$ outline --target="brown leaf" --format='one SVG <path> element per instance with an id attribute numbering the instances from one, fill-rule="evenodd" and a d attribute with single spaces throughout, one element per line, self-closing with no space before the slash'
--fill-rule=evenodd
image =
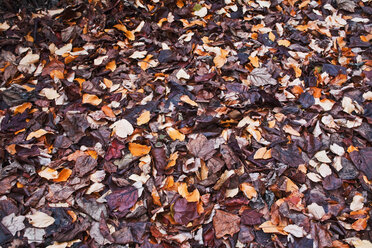
<path id="1" fill-rule="evenodd" d="M 215 152 L 214 148 L 214 144 L 213 142 L 208 140 L 203 134 L 198 134 L 198 136 L 194 139 L 189 141 L 187 145 L 188 150 L 194 155 L 204 160 L 207 160 L 211 158 Z"/>
<path id="2" fill-rule="evenodd" d="M 239 226 L 240 224 L 240 217 L 234 214 L 228 213 L 230 212 L 225 212 L 220 210 L 216 210 L 216 214 L 213 218 L 213 225 L 217 239 L 221 238 L 227 234 L 232 236 L 240 230 Z"/>

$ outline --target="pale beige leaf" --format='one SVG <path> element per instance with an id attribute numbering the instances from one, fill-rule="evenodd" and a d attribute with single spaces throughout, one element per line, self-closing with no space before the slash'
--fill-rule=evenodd
<path id="1" fill-rule="evenodd" d="M 47 227 L 51 225 L 55 222 L 55 219 L 52 217 L 42 212 L 38 211 L 36 211 L 36 212 L 30 215 L 26 215 L 26 216 L 28 219 L 30 224 L 31 224 L 35 227 L 39 228 L 43 228 Z"/>

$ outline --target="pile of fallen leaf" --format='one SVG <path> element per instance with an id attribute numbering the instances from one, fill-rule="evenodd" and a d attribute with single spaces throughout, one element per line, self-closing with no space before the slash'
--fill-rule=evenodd
<path id="1" fill-rule="evenodd" d="M 0 246 L 7 247 L 209 247 L 372 248 L 372 147 L 372 114 L 371 8 L 368 0 L 272 0 L 176 1 L 134 0 L 92 1 L 61 8 L 33 12 L 1 13 L 0 32 L 0 162 Z"/>

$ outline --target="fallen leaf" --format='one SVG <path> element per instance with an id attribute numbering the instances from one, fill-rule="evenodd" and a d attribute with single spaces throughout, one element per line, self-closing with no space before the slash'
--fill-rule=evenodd
<path id="1" fill-rule="evenodd" d="M 313 203 L 307 206 L 308 212 L 313 215 L 315 219 L 319 220 L 325 215 L 325 211 L 323 207 L 318 205 L 319 204 Z"/>
<path id="2" fill-rule="evenodd" d="M 263 148 L 259 148 L 255 153 L 253 158 L 256 159 L 270 159 L 272 157 L 271 154 L 271 149 L 267 150 L 267 148 L 265 147 L 261 147 Z"/>
<path id="3" fill-rule="evenodd" d="M 105 114 L 107 116 L 111 118 L 115 118 L 116 117 L 113 111 L 109 106 L 105 105 L 101 107 L 101 109 Z"/>
<path id="4" fill-rule="evenodd" d="M 54 182 L 63 182 L 67 181 L 67 180 L 70 176 L 72 174 L 72 170 L 68 168 L 63 168 L 59 173 L 57 178 L 53 179 Z"/>
<path id="5" fill-rule="evenodd" d="M 356 194 L 353 198 L 352 203 L 351 201 L 350 209 L 353 211 L 355 211 L 363 209 L 364 205 L 364 197 L 358 194 Z"/>
<path id="6" fill-rule="evenodd" d="M 285 227 L 284 228 L 283 230 L 288 233 L 289 233 L 298 238 L 304 237 L 306 234 L 303 228 L 297 225 L 289 225 Z"/>
<path id="7" fill-rule="evenodd" d="M 2 22 L 4 23 L 0 23 L 0 32 L 8 30 L 10 27 L 7 22 Z"/>
<path id="8" fill-rule="evenodd" d="M 125 35 L 128 39 L 133 41 L 134 39 L 135 41 L 135 37 L 133 32 L 128 30 L 127 29 L 125 25 L 121 24 L 117 24 L 113 26 L 115 28 L 123 32 L 124 32 Z"/>
<path id="9" fill-rule="evenodd" d="M 284 228 L 285 227 L 274 225 L 271 221 L 267 221 L 263 223 L 258 227 L 260 228 L 266 233 L 274 233 L 284 235 L 288 235 L 288 233 L 283 230 Z"/>
<path id="10" fill-rule="evenodd" d="M 82 103 L 85 104 L 91 104 L 95 106 L 99 105 L 102 101 L 103 100 L 99 98 L 95 95 L 88 94 L 84 94 L 83 97 Z"/>
<path id="11" fill-rule="evenodd" d="M 56 99 L 56 98 L 60 97 L 60 96 L 55 89 L 51 88 L 45 88 L 41 90 L 40 93 L 41 96 L 45 96 L 47 99 L 52 100 Z"/>
<path id="12" fill-rule="evenodd" d="M 267 70 L 266 68 L 254 68 L 248 77 L 248 81 L 255 86 L 260 87 L 258 86 L 271 85 L 275 85 L 277 84 L 276 80 L 272 78 L 270 74 Z"/>
<path id="13" fill-rule="evenodd" d="M 173 140 L 177 140 L 184 141 L 185 139 L 185 135 L 181 133 L 177 130 L 171 127 L 169 128 L 167 128 L 167 132 L 171 139 Z"/>
<path id="14" fill-rule="evenodd" d="M 30 224 L 31 224 L 35 227 L 39 228 L 43 228 L 47 227 L 51 225 L 55 222 L 55 219 L 52 217 L 44 213 L 39 211 L 35 211 L 33 214 L 27 215 L 26 216 L 28 219 Z"/>
<path id="15" fill-rule="evenodd" d="M 134 130 L 133 125 L 132 127 L 131 123 L 124 119 L 122 119 L 117 121 L 110 126 L 110 128 L 112 128 L 114 133 L 119 137 L 122 138 L 126 138 L 127 136 L 132 134 Z"/>
<path id="16" fill-rule="evenodd" d="M 241 184 L 240 185 L 240 190 L 245 194 L 248 199 L 251 199 L 257 197 L 257 192 L 254 187 L 250 184 L 246 182 Z"/>
<path id="17" fill-rule="evenodd" d="M 138 126 L 145 124 L 149 122 L 151 118 L 151 114 L 150 111 L 146 110 L 144 110 L 137 119 L 137 125 L 140 125 Z"/>
<path id="18" fill-rule="evenodd" d="M 177 73 L 176 76 L 178 79 L 186 79 L 186 80 L 190 79 L 190 75 L 186 73 L 186 72 L 185 70 L 181 68 Z"/>
<path id="19" fill-rule="evenodd" d="M 39 129 L 39 130 L 32 132 L 27 136 L 26 140 L 30 140 L 34 138 L 39 138 L 50 132 L 43 129 Z"/>
<path id="20" fill-rule="evenodd" d="M 40 176 L 49 180 L 53 179 L 57 179 L 58 177 L 58 173 L 59 175 L 58 171 L 55 170 L 51 168 L 47 167 L 44 169 L 39 172 L 38 171 L 39 176 Z"/>
<path id="21" fill-rule="evenodd" d="M 198 105 L 195 101 L 191 100 L 189 96 L 185 95 L 182 95 L 180 98 L 180 100 L 191 105 L 192 106 L 198 106 Z"/>
<path id="22" fill-rule="evenodd" d="M 17 232 L 23 230 L 25 227 L 24 223 L 25 217 L 26 216 L 16 216 L 15 213 L 12 213 L 12 214 L 5 216 L 1 221 L 2 224 L 11 232 L 13 236 L 15 236 Z"/>
<path id="23" fill-rule="evenodd" d="M 239 232 L 240 228 L 239 229 L 240 221 L 240 217 L 231 213 L 219 210 L 216 210 L 216 214 L 213 218 L 213 225 L 215 232 L 216 237 L 219 239 L 227 235 L 233 236 L 235 233 Z"/>
<path id="24" fill-rule="evenodd" d="M 107 63 L 105 68 L 108 70 L 111 70 L 109 71 L 114 72 L 116 69 L 117 68 L 115 60 L 110 61 L 109 63 Z"/>
<path id="25" fill-rule="evenodd" d="M 137 143 L 129 143 L 129 149 L 132 155 L 135 156 L 142 156 L 148 154 L 151 150 L 151 146 L 142 145 Z"/>
<path id="26" fill-rule="evenodd" d="M 186 183 L 181 183 L 178 187 L 178 193 L 183 197 L 189 202 L 198 202 L 200 198 L 200 194 L 198 190 L 196 189 L 191 193 L 188 192 L 187 185 Z"/>
<path id="27" fill-rule="evenodd" d="M 364 218 L 356 220 L 352 225 L 352 228 L 356 231 L 360 231 L 365 230 L 367 226 L 367 222 L 369 218 L 367 217 L 368 218 Z"/>

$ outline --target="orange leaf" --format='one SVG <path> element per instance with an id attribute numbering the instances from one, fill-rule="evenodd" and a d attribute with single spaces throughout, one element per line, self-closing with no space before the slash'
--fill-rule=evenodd
<path id="1" fill-rule="evenodd" d="M 252 65 L 257 68 L 258 66 L 259 68 L 259 61 L 257 56 L 253 57 L 250 56 L 249 59 Z"/>
<path id="2" fill-rule="evenodd" d="M 192 106 L 198 106 L 198 104 L 194 101 L 189 98 L 190 97 L 186 95 L 182 95 L 180 98 L 180 100 L 191 105 Z"/>
<path id="3" fill-rule="evenodd" d="M 257 192 L 254 187 L 250 184 L 246 182 L 240 185 L 240 190 L 245 194 L 247 198 L 251 199 L 255 197 L 257 197 Z"/>
<path id="4" fill-rule="evenodd" d="M 166 169 L 168 169 L 172 167 L 176 164 L 176 161 L 178 157 L 178 152 L 174 152 L 176 153 L 172 153 L 169 158 L 169 161 L 166 167 Z"/>
<path id="5" fill-rule="evenodd" d="M 269 36 L 268 36 L 271 41 L 275 41 L 275 37 L 276 38 L 274 34 L 271 32 L 269 32 Z"/>
<path id="6" fill-rule="evenodd" d="M 254 159 L 270 159 L 272 157 L 271 154 L 271 149 L 267 150 L 267 148 L 265 147 L 261 147 L 263 148 L 259 148 L 254 155 Z"/>
<path id="7" fill-rule="evenodd" d="M 33 105 L 29 102 L 25 102 L 27 103 L 24 103 L 20 105 L 16 106 L 15 111 L 14 109 L 14 114 L 22 113 L 27 109 L 31 108 L 32 106 Z"/>
<path id="8" fill-rule="evenodd" d="M 58 70 L 53 70 L 50 72 L 50 76 L 51 78 L 55 78 L 55 77 L 59 79 L 64 79 L 64 75 L 62 71 Z"/>
<path id="9" fill-rule="evenodd" d="M 198 190 L 196 189 L 191 193 L 188 192 L 187 185 L 186 183 L 181 183 L 178 187 L 178 193 L 183 197 L 189 202 L 198 202 L 200 198 L 200 194 Z"/>
<path id="10" fill-rule="evenodd" d="M 167 132 L 169 136 L 170 136 L 172 140 L 177 140 L 177 139 L 181 141 L 184 141 L 185 137 L 185 135 L 181 133 L 177 130 L 173 128 L 172 129 L 171 127 L 167 129 Z"/>
<path id="11" fill-rule="evenodd" d="M 114 113 L 110 107 L 106 105 L 105 105 L 101 107 L 101 109 L 105 114 L 105 115 L 109 117 L 114 118 L 116 117 Z"/>
<path id="12" fill-rule="evenodd" d="M 96 151 L 94 150 L 87 150 L 86 153 L 87 154 L 93 158 L 93 159 L 97 159 L 98 157 L 98 155 Z"/>
<path id="13" fill-rule="evenodd" d="M 6 149 L 11 155 L 14 155 L 16 152 L 15 146 L 17 146 L 15 144 L 11 144 L 7 146 Z"/>
<path id="14" fill-rule="evenodd" d="M 130 40 L 135 40 L 135 37 L 133 32 L 126 29 L 128 28 L 124 27 L 126 26 L 122 24 L 118 24 L 114 25 L 114 27 L 115 28 L 123 32 L 124 32 L 125 36 Z"/>
<path id="15" fill-rule="evenodd" d="M 91 104 L 95 106 L 99 105 L 102 101 L 102 100 L 95 95 L 88 94 L 84 94 L 83 97 L 83 104 L 87 104 L 85 103 Z"/>
<path id="16" fill-rule="evenodd" d="M 136 143 L 129 143 L 129 149 L 132 155 L 135 156 L 142 156 L 148 154 L 150 152 L 151 148 L 150 146 L 143 145 Z"/>
<path id="17" fill-rule="evenodd" d="M 350 145 L 347 150 L 348 153 L 350 153 L 354 151 L 358 151 L 358 148 L 353 146 L 354 145 Z"/>
<path id="18" fill-rule="evenodd" d="M 348 248 L 351 247 L 347 244 L 345 244 L 337 240 L 334 240 L 332 243 L 332 247 L 335 248 Z"/>
<path id="19" fill-rule="evenodd" d="M 162 206 L 160 199 L 160 197 L 157 191 L 155 186 L 153 186 L 152 193 L 151 193 L 153 200 L 154 204 L 160 206 Z"/>
<path id="20" fill-rule="evenodd" d="M 291 89 L 293 90 L 291 90 L 293 94 L 299 94 L 303 93 L 303 88 L 301 86 L 297 85 L 296 85 Z"/>
<path id="21" fill-rule="evenodd" d="M 144 111 L 143 111 L 139 117 L 137 119 L 137 125 L 140 125 L 138 126 L 145 124 L 149 122 L 151 118 L 151 114 L 150 111 L 146 110 Z"/>
<path id="22" fill-rule="evenodd" d="M 291 42 L 290 44 L 290 41 L 286 40 L 278 40 L 278 45 L 287 47 L 290 46 Z"/>
<path id="23" fill-rule="evenodd" d="M 116 63 L 115 60 L 110 61 L 109 63 L 107 63 L 105 68 L 108 70 L 111 70 L 113 73 L 115 71 L 117 66 L 116 67 Z"/>
<path id="24" fill-rule="evenodd" d="M 39 130 L 32 132 L 27 136 L 26 140 L 31 140 L 33 138 L 39 138 L 48 133 L 51 133 L 43 129 L 39 129 Z"/>
<path id="25" fill-rule="evenodd" d="M 356 231 L 361 231 L 366 229 L 367 225 L 367 223 L 368 217 L 366 218 L 364 218 L 356 220 L 352 225 L 352 228 Z"/>
<path id="26" fill-rule="evenodd" d="M 104 78 L 103 81 L 107 88 L 111 88 L 113 84 L 113 82 L 111 80 Z"/>
<path id="27" fill-rule="evenodd" d="M 58 176 L 58 178 L 52 180 L 55 182 L 63 182 L 67 181 L 67 180 L 70 176 L 72 174 L 72 170 L 67 168 L 63 168 L 65 169 L 62 169 Z"/>

